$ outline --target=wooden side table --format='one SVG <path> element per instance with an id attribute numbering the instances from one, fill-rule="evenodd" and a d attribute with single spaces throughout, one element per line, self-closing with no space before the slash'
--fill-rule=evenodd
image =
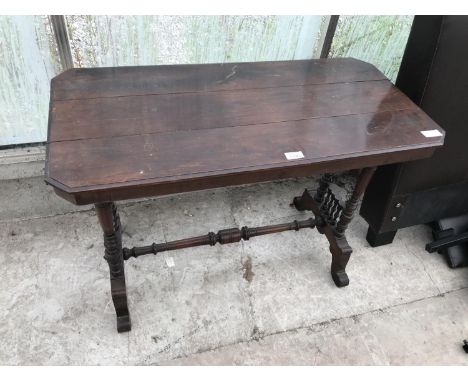
<path id="1" fill-rule="evenodd" d="M 131 329 L 125 282 L 124 261 L 133 257 L 201 245 L 227 244 L 281 231 L 315 228 L 328 239 L 332 256 L 331 275 L 336 285 L 342 287 L 350 283 L 345 270 L 352 251 L 344 234 L 360 198 L 377 166 L 429 157 L 444 141 L 444 131 L 396 88 L 372 65 L 353 59 L 324 59 L 272 62 L 75 69 L 69 70 L 52 79 L 46 171 L 46 182 L 53 186 L 58 195 L 76 204 L 94 204 L 104 234 L 105 256 L 110 268 L 111 292 L 117 316 L 117 330 L 123 332 Z M 307 190 L 291 204 L 300 211 L 312 211 L 311 217 L 305 220 L 261 227 L 229 228 L 197 237 L 133 248 L 123 248 L 120 220 L 114 201 L 295 177 L 307 176 L 324 173 L 315 193 Z M 351 169 L 362 169 L 351 198 L 343 203 L 330 190 L 331 173 Z"/>

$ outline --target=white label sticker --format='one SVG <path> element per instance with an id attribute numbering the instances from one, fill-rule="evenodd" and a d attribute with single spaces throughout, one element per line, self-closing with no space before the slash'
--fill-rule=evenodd
<path id="1" fill-rule="evenodd" d="M 421 132 L 426 138 L 435 137 L 439 137 L 444 135 L 438 130 L 436 129 L 432 129 L 434 130 L 429 130 L 421 131 Z"/>
<path id="2" fill-rule="evenodd" d="M 171 257 L 166 257 L 165 260 L 168 267 L 175 267 L 175 263 L 173 258 Z"/>
<path id="3" fill-rule="evenodd" d="M 302 151 L 299 151 L 295 152 L 288 152 L 284 153 L 285 157 L 289 160 L 302 159 L 304 158 Z"/>

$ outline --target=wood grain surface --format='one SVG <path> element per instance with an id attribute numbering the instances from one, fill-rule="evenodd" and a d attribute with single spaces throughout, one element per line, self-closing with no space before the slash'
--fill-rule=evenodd
<path id="1" fill-rule="evenodd" d="M 46 181 L 54 186 L 60 195 L 75 203 L 82 204 L 130 198 L 314 174 L 322 172 L 379 165 L 427 157 L 443 142 L 443 130 L 396 88 L 372 65 L 353 59 L 331 59 L 252 63 L 77 69 L 65 72 L 53 79 L 49 123 L 48 154 L 46 168 Z M 426 138 L 420 131 L 437 129 L 442 133 L 440 137 Z M 302 151 L 304 159 L 288 160 L 284 153 Z"/>

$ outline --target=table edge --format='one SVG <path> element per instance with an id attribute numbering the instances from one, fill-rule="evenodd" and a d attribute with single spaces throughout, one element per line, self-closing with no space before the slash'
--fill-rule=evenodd
<path id="1" fill-rule="evenodd" d="M 226 170 L 199 174 L 195 177 L 178 179 L 168 179 L 164 181 L 155 182 L 156 177 L 144 180 L 116 183 L 104 186 L 100 185 L 76 187 L 70 187 L 48 176 L 46 167 L 45 180 L 46 184 L 51 185 L 59 196 L 77 205 L 83 205 L 106 201 L 125 200 L 146 197 L 168 195 L 176 193 L 246 184 L 254 184 L 259 182 L 317 175 L 326 172 L 333 172 L 350 170 L 373 166 L 378 166 L 428 158 L 444 143 L 444 136 L 441 140 L 435 141 L 431 144 L 424 144 L 412 145 L 402 150 L 383 150 L 371 152 L 364 156 L 358 154 L 354 156 L 335 156 L 331 159 L 311 162 L 303 161 L 296 161 L 289 163 L 284 163 L 268 168 L 249 167 L 237 172 L 226 172 Z M 181 191 L 173 191 L 179 187 L 184 189 Z M 213 187 L 209 186 L 210 182 L 216 185 Z M 248 180 L 254 178 L 260 180 Z M 198 183 L 199 187 L 194 183 Z"/>

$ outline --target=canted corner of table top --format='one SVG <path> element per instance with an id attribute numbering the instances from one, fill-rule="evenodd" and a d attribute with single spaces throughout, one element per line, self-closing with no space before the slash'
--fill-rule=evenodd
<path id="1" fill-rule="evenodd" d="M 77 69 L 71 69 L 52 79 L 46 170 L 46 181 L 53 186 L 59 195 L 76 204 L 85 204 L 108 200 L 116 200 L 308 175 L 420 159 L 430 156 L 444 141 L 444 131 L 372 65 L 355 59 L 322 59 L 268 62 L 191 65 L 174 65 Z M 298 152 L 304 157 L 289 160 L 285 154 Z M 423 131 L 433 132 L 424 136 Z"/>

